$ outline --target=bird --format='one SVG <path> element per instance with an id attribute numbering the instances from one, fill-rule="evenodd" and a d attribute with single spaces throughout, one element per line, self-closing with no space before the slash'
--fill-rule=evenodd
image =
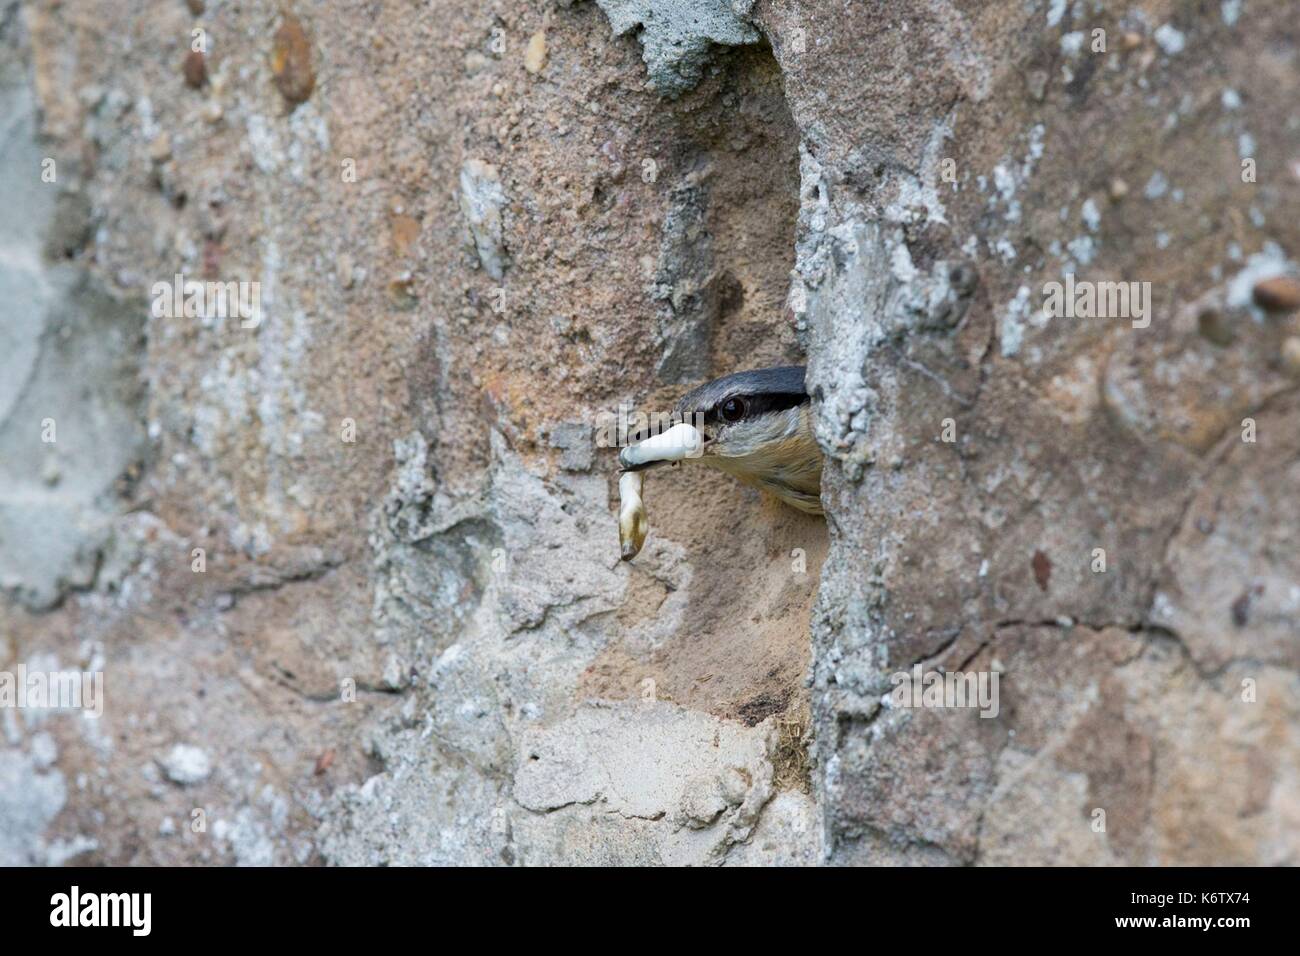
<path id="1" fill-rule="evenodd" d="M 822 453 L 813 434 L 810 397 L 805 386 L 805 366 L 783 366 L 736 372 L 697 387 L 680 398 L 671 419 L 680 423 L 668 431 L 623 448 L 618 458 L 624 472 L 636 472 L 671 461 L 693 460 L 725 472 L 744 483 L 768 492 L 786 504 L 810 515 L 824 515 L 820 492 L 823 463 Z"/>

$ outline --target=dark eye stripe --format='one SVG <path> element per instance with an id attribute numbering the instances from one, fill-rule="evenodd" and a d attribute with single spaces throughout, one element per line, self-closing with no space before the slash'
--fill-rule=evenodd
<path id="1" fill-rule="evenodd" d="M 758 401 L 766 403 L 765 411 L 778 411 L 796 407 L 809 401 L 808 395 L 804 392 L 796 393 L 781 393 L 767 395 Z"/>
<path id="2" fill-rule="evenodd" d="M 767 413 L 794 408 L 809 401 L 807 394 L 802 392 L 792 393 L 771 393 L 760 395 L 737 395 L 745 404 L 745 414 L 742 420 L 750 420 Z M 706 423 L 726 422 L 720 411 L 730 396 L 720 401 L 706 413 Z"/>

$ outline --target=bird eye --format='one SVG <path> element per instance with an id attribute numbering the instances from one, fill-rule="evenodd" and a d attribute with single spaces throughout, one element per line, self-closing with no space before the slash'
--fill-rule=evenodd
<path id="1" fill-rule="evenodd" d="M 721 413 L 723 418 L 729 422 L 735 422 L 741 419 L 745 413 L 745 404 L 740 398 L 729 398 L 721 407 Z"/>

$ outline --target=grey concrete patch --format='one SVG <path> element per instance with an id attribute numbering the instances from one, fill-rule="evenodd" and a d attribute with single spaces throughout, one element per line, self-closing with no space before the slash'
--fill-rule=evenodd
<path id="1" fill-rule="evenodd" d="M 45 848 L 44 835 L 46 828 L 63 807 L 66 800 L 66 785 L 62 774 L 57 770 L 43 769 L 35 757 L 18 750 L 0 749 L 0 866 L 18 866 L 45 863 Z"/>
<path id="2" fill-rule="evenodd" d="M 754 5 L 752 0 L 596 0 L 608 18 L 614 33 L 621 36 L 640 28 L 639 36 L 651 86 L 663 96 L 677 96 L 689 90 L 698 82 L 715 45 L 735 46 L 759 42 L 760 34 L 748 17 Z"/>
<path id="3" fill-rule="evenodd" d="M 590 702 L 554 726 L 526 731 L 520 738 L 513 792 L 515 800 L 528 811 L 549 816 L 563 811 L 580 821 L 597 822 L 600 817 L 658 823 L 655 827 L 627 828 L 622 836 L 622 852 L 673 865 L 721 863 L 733 846 L 746 842 L 772 794 L 773 767 L 768 757 L 773 735 L 768 723 L 752 728 L 683 709 L 670 703 L 634 701 L 615 703 Z M 581 855 L 576 862 L 597 862 L 604 854 Z M 813 834 L 809 828 L 802 843 L 811 846 Z M 531 820 L 520 824 L 526 832 Z"/>
<path id="4" fill-rule="evenodd" d="M 68 588 L 90 586 L 109 530 L 109 520 L 119 510 L 117 481 L 143 454 L 144 436 L 138 366 L 143 340 L 144 304 L 119 302 L 78 265 L 42 259 L 47 233 L 60 251 L 85 229 L 85 199 L 59 200 L 72 170 L 55 168 L 56 182 L 41 181 L 43 152 L 36 137 L 34 100 L 30 89 L 12 70 L 0 91 L 0 111 L 10 128 L 0 144 L 0 186 L 15 213 L 0 220 L 0 585 L 33 610 L 54 607 Z M 77 221 L 62 225 L 61 215 Z"/>

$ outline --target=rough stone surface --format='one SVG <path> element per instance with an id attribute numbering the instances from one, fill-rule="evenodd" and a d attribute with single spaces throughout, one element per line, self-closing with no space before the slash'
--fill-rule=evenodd
<path id="1" fill-rule="evenodd" d="M 505 200 L 495 167 L 472 158 L 463 165 L 460 176 L 461 197 L 460 201 L 461 211 L 468 227 L 474 248 L 483 267 L 492 278 L 500 280 L 504 276 L 506 253 L 503 246 L 501 212 Z"/>
<path id="2" fill-rule="evenodd" d="M 1294 486 L 1293 391 L 1277 364 L 1286 324 L 1251 307 L 1247 290 L 1265 273 L 1291 272 L 1298 235 L 1285 210 L 1297 196 L 1290 172 L 1243 183 L 1240 149 L 1249 129 L 1251 155 L 1295 156 L 1296 130 L 1267 120 L 1296 85 L 1293 58 L 1268 39 L 1282 26 L 1264 9 L 1234 25 L 1190 12 L 1170 26 L 1162 6 L 901 4 L 869 12 L 858 6 L 804 58 L 777 48 L 794 114 L 805 135 L 795 315 L 807 332 L 811 386 L 820 395 L 817 432 L 830 457 L 824 485 L 832 536 L 813 626 L 813 720 L 830 859 L 877 862 L 1246 863 L 1297 859 L 1292 754 L 1259 741 L 1296 730 L 1287 688 L 1295 687 L 1295 516 L 1269 489 Z M 882 708 L 892 672 L 920 663 L 955 670 L 990 668 L 1002 673 L 1002 716 L 984 721 L 968 712 Z M 1122 318 L 1049 319 L 1040 307 L 1045 283 L 1075 272 L 1080 278 L 1150 280 L 1153 306 L 1148 327 Z M 913 68 L 864 87 L 851 115 L 834 95 L 862 65 L 897 62 L 904 21 Z M 1198 316 L 1223 309 L 1241 337 L 1226 347 L 1197 334 Z M 1057 41 L 1071 29 L 1109 34 L 1107 53 Z M 956 296 L 942 282 L 955 262 L 968 262 L 977 280 Z M 1227 110 L 1220 94 L 1226 82 L 1253 109 Z M 1147 184 L 1141 195 L 1107 188 L 1116 178 Z M 1218 220 L 1241 223 L 1229 236 L 1201 229 Z M 1243 442 L 1248 417 L 1271 437 Z M 1077 144 L 1105 139 L 1105 150 L 1081 156 Z M 1129 29 L 1139 34 L 1133 48 L 1113 41 Z"/>
<path id="3" fill-rule="evenodd" d="M 1300 140 L 1295 25 L 1284 5 L 919 0 L 891 3 L 680 3 L 298 4 L 291 38 L 278 2 L 208 3 L 203 83 L 184 70 L 195 14 L 182 2 L 0 0 L 0 183 L 12 214 L 0 219 L 0 670 L 104 675 L 104 716 L 0 707 L 0 864 L 423 864 L 1300 863 L 1298 388 L 1286 354 L 1300 327 L 1275 291 L 1300 275 Z M 625 404 L 666 411 L 690 384 L 737 369 L 807 361 L 818 437 L 828 457 L 821 522 L 687 464 L 646 481 L 651 534 L 636 561 L 618 560 L 614 454 L 597 442 L 597 421 Z M 1000 675 L 1000 713 L 886 706 L 892 674 L 915 664 Z M 1046 317 L 1044 285 L 1066 276 L 1151 282 L 1151 321 Z M 149 290 L 179 274 L 199 281 L 258 282 L 260 321 L 155 314 Z"/>

